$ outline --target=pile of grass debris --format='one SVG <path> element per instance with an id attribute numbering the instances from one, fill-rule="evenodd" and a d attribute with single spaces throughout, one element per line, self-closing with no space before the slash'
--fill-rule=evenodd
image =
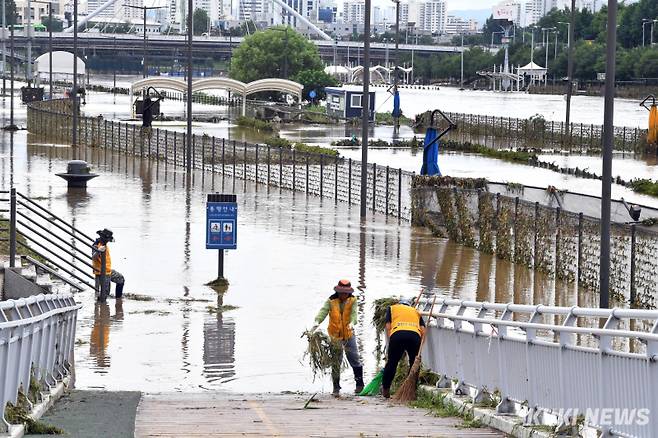
<path id="1" fill-rule="evenodd" d="M 308 361 L 314 376 L 326 374 L 336 367 L 340 368 L 344 366 L 342 347 L 339 342 L 335 342 L 326 334 L 318 330 L 313 332 L 307 331 L 303 334 L 307 337 L 308 342 L 308 346 L 304 356 Z"/>

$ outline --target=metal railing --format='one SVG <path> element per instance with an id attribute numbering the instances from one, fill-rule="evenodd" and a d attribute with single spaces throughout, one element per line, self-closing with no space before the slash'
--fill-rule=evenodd
<path id="1" fill-rule="evenodd" d="M 11 300 L 0 302 L 0 408 L 2 415 L 1 429 L 8 430 L 8 424 L 3 415 L 8 402 L 16 406 L 18 402 L 19 391 L 26 395 L 37 386 L 40 391 L 52 388 L 72 373 L 73 365 L 72 357 L 75 339 L 77 312 L 81 305 L 76 304 L 71 293 L 58 295 L 54 294 L 33 296 L 25 299 Z M 37 400 L 27 400 L 31 404 Z"/>
<path id="2" fill-rule="evenodd" d="M 489 147 L 497 148 L 528 148 L 559 149 L 582 153 L 591 153 L 600 154 L 602 149 L 603 133 L 603 125 L 571 123 L 567 130 L 564 122 L 547 121 L 542 118 L 521 119 L 517 118 L 447 112 L 448 116 L 459 125 L 460 129 L 451 133 L 448 138 L 479 143 Z M 614 130 L 614 149 L 619 152 L 626 153 L 645 153 L 647 148 L 646 137 L 647 131 L 639 128 L 617 126 Z"/>
<path id="3" fill-rule="evenodd" d="M 329 155 L 276 146 L 253 144 L 202 135 L 193 135 L 191 157 L 192 166 L 196 169 L 268 185 L 275 186 L 352 204 L 360 204 L 360 186 L 361 162 Z M 138 125 L 105 120 L 101 118 L 80 117 L 78 138 L 79 144 L 88 147 L 80 151 L 82 160 L 88 148 L 97 147 L 146 159 L 159 160 L 174 166 L 186 167 L 186 133 L 154 128 L 149 135 L 145 135 Z M 370 162 L 366 170 L 368 175 L 367 206 L 374 211 L 407 220 L 411 218 L 411 202 L 409 194 L 413 173 Z M 28 107 L 28 130 L 48 141 L 68 143 L 71 139 L 72 116 L 65 102 L 56 100 L 31 103 Z"/>
<path id="4" fill-rule="evenodd" d="M 92 255 L 94 239 L 52 212 L 13 188 L 11 190 L 1 192 L 6 197 L 0 198 L 0 203 L 8 206 L 0 211 L 9 213 L 8 218 L 3 216 L 0 220 L 8 223 L 8 237 L 0 239 L 9 242 L 9 264 L 11 268 L 15 267 L 18 253 L 23 254 L 22 260 L 61 279 L 79 290 L 87 288 L 96 289 L 95 279 L 93 273 Z"/>
<path id="5" fill-rule="evenodd" d="M 525 423 L 557 425 L 583 422 L 612 436 L 645 437 L 658 437 L 658 311 L 623 309 L 601 309 L 519 305 L 464 301 L 436 297 L 423 352 L 423 362 L 442 377 L 437 386 L 451 387 L 456 394 L 471 395 L 476 403 L 494 395 L 499 413 L 515 413 L 524 417 Z M 426 316 L 433 302 L 433 298 L 424 298 Z"/>
<path id="6" fill-rule="evenodd" d="M 488 186 L 500 192 L 494 193 L 481 189 L 469 189 L 454 187 L 417 187 L 412 189 L 413 207 L 413 224 L 426 226 L 437 233 L 459 243 L 544 273 L 560 280 L 575 282 L 590 290 L 599 291 L 600 219 L 589 214 L 596 214 L 597 198 L 566 193 L 559 195 L 573 206 L 577 205 L 581 212 L 562 210 L 556 202 L 543 205 L 533 199 L 542 199 L 540 190 L 526 189 L 524 194 L 501 190 L 502 185 L 493 183 Z M 657 305 L 656 292 L 658 285 L 658 233 L 653 226 L 640 223 L 623 223 L 631 219 L 622 203 L 614 202 L 612 206 L 613 220 L 618 221 L 612 224 L 610 290 L 617 301 L 625 300 L 640 307 L 651 307 Z M 654 215 L 654 209 L 644 208 L 649 219 Z M 544 203 L 552 195 L 544 190 Z"/>

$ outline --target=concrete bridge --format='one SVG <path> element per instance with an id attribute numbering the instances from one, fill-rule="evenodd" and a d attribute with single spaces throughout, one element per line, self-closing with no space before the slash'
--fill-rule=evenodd
<path id="1" fill-rule="evenodd" d="M 81 33 L 79 37 L 79 52 L 86 56 L 94 56 L 113 57 L 118 53 L 142 59 L 143 39 L 140 35 L 124 34 L 103 34 Z M 233 50 L 241 43 L 243 37 L 195 37 L 193 47 L 193 56 L 198 59 L 206 59 L 210 56 L 216 59 L 229 59 Z M 186 53 L 187 47 L 185 36 L 148 35 L 149 59 L 171 60 Z M 327 62 L 333 62 L 335 52 L 339 63 L 345 63 L 348 58 L 354 63 L 363 58 L 363 43 L 343 41 L 336 42 L 312 40 L 318 47 L 321 57 Z M 409 54 L 413 51 L 415 56 L 424 56 L 443 53 L 461 53 L 461 47 L 452 46 L 400 44 L 400 54 Z M 379 43 L 371 43 L 371 59 L 374 64 L 379 63 L 383 64 L 386 59 L 393 60 L 394 45 Z M 53 50 L 73 50 L 73 38 L 71 34 L 56 32 L 53 36 Z M 36 53 L 45 53 L 49 46 L 48 34 L 44 32 L 34 32 L 33 46 Z M 21 35 L 15 35 L 16 49 L 26 47 L 26 38 Z"/>

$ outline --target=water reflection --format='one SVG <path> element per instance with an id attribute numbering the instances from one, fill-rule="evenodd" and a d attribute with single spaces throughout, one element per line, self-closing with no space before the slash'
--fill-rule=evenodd
<path id="1" fill-rule="evenodd" d="M 91 331 L 89 345 L 89 353 L 94 359 L 95 366 L 101 369 L 109 368 L 111 364 L 109 351 L 108 350 L 110 339 L 111 328 L 114 330 L 118 330 L 124 318 L 123 303 L 123 299 L 116 299 L 114 304 L 115 310 L 114 316 L 110 313 L 110 304 L 106 303 L 96 303 L 94 307 L 93 325 Z"/>
<path id="2" fill-rule="evenodd" d="M 204 321 L 203 332 L 204 337 L 203 352 L 203 375 L 210 384 L 219 384 L 230 382 L 235 375 L 235 323 L 232 318 L 224 317 L 223 311 L 217 311 L 215 315 L 206 317 Z M 217 309 L 221 309 L 224 303 L 224 294 L 217 294 Z"/>

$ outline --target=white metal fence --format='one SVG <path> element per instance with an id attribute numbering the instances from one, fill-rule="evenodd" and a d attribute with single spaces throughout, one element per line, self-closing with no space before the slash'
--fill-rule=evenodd
<path id="1" fill-rule="evenodd" d="M 53 294 L 33 296 L 25 299 L 11 300 L 0 302 L 0 407 L 2 411 L 2 424 L 0 430 L 7 425 L 4 414 L 7 403 L 17 404 L 19 389 L 27 394 L 30 386 L 31 377 L 37 380 L 41 389 L 51 388 L 72 372 L 72 356 L 74 347 L 77 313 L 81 306 L 75 303 L 71 293 L 57 295 Z"/>
<path id="2" fill-rule="evenodd" d="M 595 309 L 484 303 L 437 298 L 424 349 L 423 358 L 425 365 L 442 376 L 443 386 L 452 386 L 455 392 L 472 395 L 477 402 L 483 394 L 499 393 L 498 412 L 514 412 L 524 417 L 526 424 L 571 424 L 579 422 L 603 431 L 606 436 L 658 437 L 658 311 L 623 309 Z M 427 299 L 426 311 L 432 300 Z"/>

